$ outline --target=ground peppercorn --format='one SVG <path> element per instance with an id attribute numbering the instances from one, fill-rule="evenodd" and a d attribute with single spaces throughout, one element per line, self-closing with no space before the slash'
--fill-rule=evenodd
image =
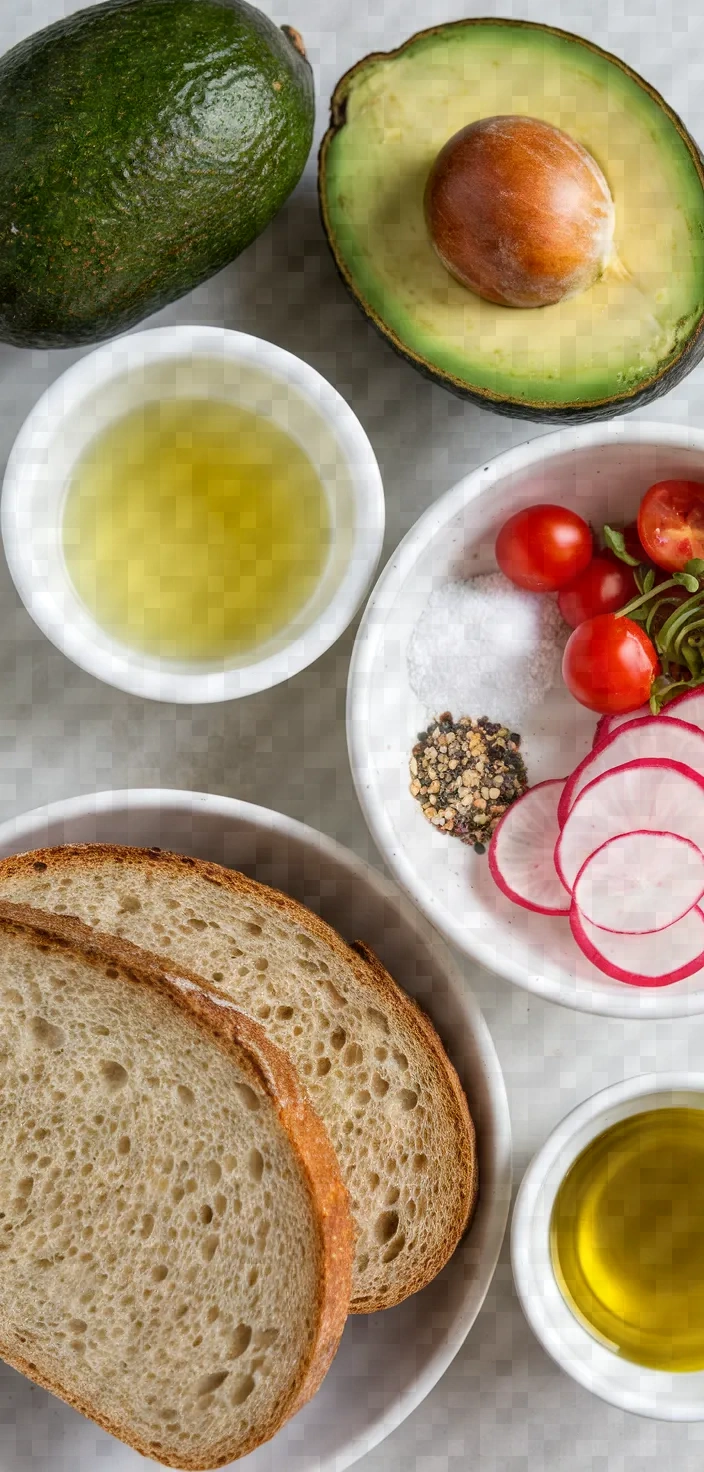
<path id="1" fill-rule="evenodd" d="M 526 769 L 519 751 L 520 735 L 483 717 L 461 716 L 456 723 L 449 712 L 444 712 L 419 733 L 410 759 L 411 795 L 420 803 L 424 816 L 439 830 L 452 834 L 482 853 L 500 819 L 512 802 L 524 793 L 528 785 Z"/>

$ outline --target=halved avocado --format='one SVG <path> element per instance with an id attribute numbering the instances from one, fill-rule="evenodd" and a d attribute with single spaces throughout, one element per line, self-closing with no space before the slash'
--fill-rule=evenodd
<path id="1" fill-rule="evenodd" d="M 398 351 L 435 380 L 480 405 L 516 417 L 570 423 L 622 414 L 667 392 L 704 356 L 704 160 L 681 122 L 656 91 L 618 59 L 578 36 L 530 22 L 483 19 L 453 22 L 418 33 L 396 51 L 369 55 L 343 76 L 332 97 L 330 127 L 321 145 L 319 189 L 323 222 L 339 272 L 363 311 Z M 423 194 L 429 170 L 440 148 L 460 128 L 483 117 L 510 113 L 536 117 L 564 129 L 593 155 L 609 183 L 616 209 L 615 258 L 594 285 L 578 296 L 547 307 L 525 309 L 497 306 L 476 296 L 449 275 L 431 245 L 423 215 Z"/>

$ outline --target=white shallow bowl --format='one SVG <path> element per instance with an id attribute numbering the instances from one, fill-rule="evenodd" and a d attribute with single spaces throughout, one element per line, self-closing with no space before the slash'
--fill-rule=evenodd
<path id="1" fill-rule="evenodd" d="M 641 1415 L 667 1421 L 704 1421 L 704 1372 L 670 1373 L 642 1367 L 615 1354 L 586 1330 L 569 1308 L 559 1288 L 552 1265 L 549 1243 L 550 1219 L 556 1193 L 569 1167 L 585 1147 L 607 1128 L 637 1113 L 660 1108 L 683 1107 L 704 1109 L 704 1073 L 644 1074 L 612 1086 L 590 1097 L 561 1122 L 529 1165 L 517 1197 L 511 1229 L 511 1254 L 515 1284 L 525 1315 L 539 1340 L 555 1361 L 583 1386 L 610 1404 Z"/>
<path id="2" fill-rule="evenodd" d="M 2 501 L 2 534 L 9 567 L 20 596 L 40 629 L 75 663 L 102 680 L 132 694 L 170 702 L 201 703 L 228 700 L 266 689 L 296 674 L 326 651 L 350 623 L 367 590 L 379 557 L 384 531 L 383 487 L 375 456 L 362 425 L 336 390 L 309 365 L 279 347 L 246 334 L 215 327 L 173 326 L 153 329 L 108 342 L 82 358 L 53 383 L 30 412 L 14 444 L 6 469 Z M 63 510 L 73 468 L 91 440 L 113 421 L 149 399 L 221 398 L 270 418 L 304 448 L 320 477 L 330 508 L 331 537 L 329 554 L 318 585 L 307 604 L 285 629 L 245 658 L 210 662 L 180 661 L 143 654 L 118 641 L 98 624 L 75 591 L 64 561 L 62 538 Z"/>
<path id="3" fill-rule="evenodd" d="M 476 1002 L 441 940 L 388 881 L 352 853 L 312 829 L 280 814 L 226 797 L 155 789 L 98 793 L 49 805 L 0 826 L 0 855 L 66 842 L 103 841 L 166 848 L 233 866 L 309 905 L 348 939 L 363 937 L 431 1016 L 460 1075 L 477 1128 L 481 1193 L 471 1229 L 442 1273 L 429 1287 L 393 1310 L 349 1319 L 336 1359 L 317 1396 L 272 1441 L 235 1465 L 247 1472 L 342 1472 L 397 1427 L 427 1395 L 459 1350 L 480 1309 L 495 1270 L 508 1216 L 511 1176 L 510 1122 L 504 1082 L 492 1041 Z M 111 1472 L 134 1472 L 151 1464 L 0 1363 L 0 1388 L 6 1432 L 11 1421 L 15 1443 L 32 1445 L 25 1465 L 34 1472 L 75 1472 L 107 1463 Z"/>
<path id="4" fill-rule="evenodd" d="M 468 476 L 431 506 L 402 541 L 373 590 L 356 641 L 349 675 L 347 717 L 350 760 L 360 802 L 377 845 L 398 880 L 435 925 L 462 951 L 531 992 L 575 1009 L 641 1019 L 687 1015 L 704 1011 L 704 970 L 679 983 L 663 988 L 634 987 L 606 977 L 579 952 L 566 919 L 539 915 L 513 905 L 492 882 L 486 857 L 430 826 L 409 791 L 409 756 L 418 732 L 436 712 L 423 707 L 410 688 L 406 652 L 413 628 L 433 589 L 447 579 L 495 570 L 494 540 L 504 520 L 521 508 L 544 500 L 571 507 L 595 526 L 633 519 L 644 491 L 655 481 L 672 476 L 704 480 L 704 432 L 677 426 L 618 420 L 605 425 L 579 427 L 541 437 L 505 453 Z M 519 724 L 530 784 L 567 775 L 590 749 L 597 719 L 559 686 Z M 454 709 L 453 715 L 481 716 L 485 711 Z"/>

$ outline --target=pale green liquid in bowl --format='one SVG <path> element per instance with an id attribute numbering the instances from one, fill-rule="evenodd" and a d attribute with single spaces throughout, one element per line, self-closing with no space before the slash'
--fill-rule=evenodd
<path id="1" fill-rule="evenodd" d="M 145 653 L 180 660 L 208 661 L 248 656 L 283 632 L 302 611 L 321 580 L 330 545 L 330 509 L 319 475 L 304 450 L 271 420 L 223 400 L 199 398 L 153 401 L 132 410 L 95 437 L 77 464 L 67 492 L 63 523 L 63 546 L 66 565 L 76 592 L 98 623 L 121 643 Z"/>

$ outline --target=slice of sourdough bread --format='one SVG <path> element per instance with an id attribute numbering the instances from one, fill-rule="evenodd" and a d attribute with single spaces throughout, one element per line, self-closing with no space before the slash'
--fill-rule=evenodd
<path id="1" fill-rule="evenodd" d="M 217 865 L 159 851 L 80 844 L 15 856 L 0 862 L 0 897 L 78 916 L 88 924 L 165 955 L 207 978 L 266 1029 L 268 1036 L 288 1053 L 332 1140 L 350 1196 L 357 1232 L 351 1309 L 362 1313 L 386 1308 L 426 1285 L 448 1261 L 469 1221 L 477 1192 L 477 1168 L 474 1132 L 463 1091 L 431 1023 L 365 946 L 350 947 L 312 912 L 286 896 Z"/>
<path id="2" fill-rule="evenodd" d="M 319 1121 L 303 1096 L 289 1062 L 253 1023 L 199 978 L 165 967 L 127 943 L 98 935 L 75 921 L 0 902 L 0 1356 L 147 1456 L 179 1468 L 211 1468 L 238 1458 L 270 1437 L 317 1388 L 338 1345 L 348 1304 L 352 1249 L 351 1219 L 333 1151 Z"/>

